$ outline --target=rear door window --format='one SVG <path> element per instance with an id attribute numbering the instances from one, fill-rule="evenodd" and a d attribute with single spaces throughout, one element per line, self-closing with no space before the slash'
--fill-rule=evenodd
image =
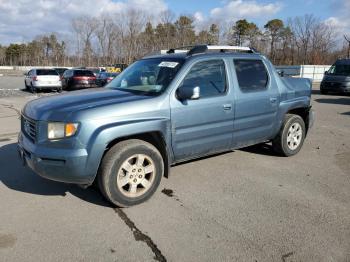
<path id="1" fill-rule="evenodd" d="M 263 62 L 260 60 L 236 59 L 238 60 L 234 60 L 235 67 L 237 78 L 239 85 L 240 89 L 245 92 L 258 91 L 262 91 L 267 89 L 269 79 L 267 70 Z"/>

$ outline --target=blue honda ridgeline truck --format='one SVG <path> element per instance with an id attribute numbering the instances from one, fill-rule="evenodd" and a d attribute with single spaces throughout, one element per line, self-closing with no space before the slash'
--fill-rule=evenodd
<path id="1" fill-rule="evenodd" d="M 306 135 L 313 122 L 313 114 L 310 103 L 311 91 L 311 82 L 307 79 L 297 79 L 280 77 L 268 59 L 248 47 L 212 46 L 201 45 L 189 48 L 174 49 L 141 59 L 130 66 L 104 88 L 85 90 L 36 99 L 26 104 L 22 111 L 21 130 L 18 140 L 18 146 L 21 158 L 30 168 L 43 177 L 62 182 L 78 184 L 84 187 L 91 185 L 96 179 L 104 197 L 115 205 L 125 207 L 147 201 L 156 190 L 162 177 L 168 175 L 170 166 L 183 161 L 260 143 L 271 142 L 275 150 L 285 156 L 292 156 L 300 150 Z"/>

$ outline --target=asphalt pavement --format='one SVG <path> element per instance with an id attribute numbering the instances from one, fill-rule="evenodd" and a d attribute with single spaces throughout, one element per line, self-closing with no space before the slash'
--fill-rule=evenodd
<path id="1" fill-rule="evenodd" d="M 16 150 L 16 136 L 19 129 L 19 112 L 26 102 L 44 95 L 55 95 L 48 93 L 33 95 L 23 90 L 23 77 L 0 77 L 0 261 L 182 261 L 336 261 L 345 262 L 350 261 L 350 96 L 320 95 L 316 84 L 313 93 L 313 107 L 316 113 L 316 122 L 299 154 L 289 158 L 280 157 L 274 154 L 269 145 L 258 145 L 174 166 L 168 179 L 163 179 L 157 193 L 147 202 L 135 207 L 124 209 L 113 208 L 104 200 L 96 188 L 82 189 L 78 187 L 43 179 L 22 165 Z"/>

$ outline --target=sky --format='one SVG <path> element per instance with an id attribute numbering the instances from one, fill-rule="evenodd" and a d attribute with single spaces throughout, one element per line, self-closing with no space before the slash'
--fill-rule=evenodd
<path id="1" fill-rule="evenodd" d="M 348 33 L 350 36 L 350 0 L 296 0 L 292 1 L 274 0 L 34 0 L 18 0 L 14 1 L 0 0 L 0 45 L 6 45 L 13 43 L 21 43 L 31 41 L 35 36 L 53 32 L 63 35 L 68 35 L 71 30 L 71 20 L 76 17 L 87 15 L 97 16 L 104 13 L 115 14 L 131 8 L 141 9 L 155 17 L 165 10 L 170 9 L 177 15 L 192 15 L 195 21 L 196 29 L 199 30 L 211 22 L 232 23 L 240 18 L 257 23 L 260 28 L 270 19 L 277 18 L 286 21 L 289 17 L 302 16 L 306 14 L 312 14 L 325 23 L 332 25 L 339 34 Z"/>

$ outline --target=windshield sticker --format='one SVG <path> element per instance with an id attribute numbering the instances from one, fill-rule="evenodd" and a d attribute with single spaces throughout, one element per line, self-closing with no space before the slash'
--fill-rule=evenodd
<path id="1" fill-rule="evenodd" d="M 164 61 L 162 62 L 157 66 L 161 67 L 165 67 L 174 68 L 180 63 L 176 62 L 166 62 Z"/>

